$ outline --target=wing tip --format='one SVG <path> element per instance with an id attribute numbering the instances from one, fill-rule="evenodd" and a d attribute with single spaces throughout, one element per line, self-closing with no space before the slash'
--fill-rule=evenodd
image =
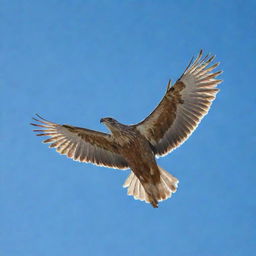
<path id="1" fill-rule="evenodd" d="M 37 126 L 46 128 L 55 127 L 59 125 L 46 119 L 41 116 L 37 113 L 34 115 L 38 118 L 33 117 L 31 118 L 35 121 L 39 123 L 40 124 L 30 123 L 30 124 L 34 126 Z"/>

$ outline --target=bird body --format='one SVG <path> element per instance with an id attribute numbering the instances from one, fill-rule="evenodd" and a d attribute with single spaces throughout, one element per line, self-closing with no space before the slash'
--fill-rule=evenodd
<path id="1" fill-rule="evenodd" d="M 112 134 L 114 144 L 117 146 L 119 154 L 122 155 L 127 162 L 130 168 L 138 179 L 146 191 L 146 193 L 149 197 L 148 199 L 154 207 L 157 207 L 157 201 L 161 199 L 160 191 L 150 191 L 153 190 L 149 188 L 149 184 L 153 184 L 155 188 L 160 182 L 160 172 L 156 163 L 155 156 L 149 143 L 147 139 L 137 131 L 135 127 L 130 126 L 118 125 L 119 131 Z"/>
<path id="2" fill-rule="evenodd" d="M 105 124 L 111 133 L 109 134 L 69 125 L 61 125 L 45 120 L 38 115 L 39 119 L 33 119 L 39 123 L 31 124 L 44 129 L 33 131 L 40 132 L 37 136 L 51 136 L 42 142 L 46 143 L 50 143 L 50 147 L 54 147 L 61 154 L 66 155 L 74 160 L 82 162 L 90 162 L 97 165 L 120 169 L 131 169 L 131 173 L 123 185 L 128 188 L 128 195 L 132 195 L 136 199 L 151 203 L 154 208 L 158 207 L 158 202 L 167 199 L 177 190 L 178 180 L 169 173 L 157 165 L 155 156 L 161 156 L 165 155 L 182 144 L 193 132 L 203 117 L 208 111 L 218 91 L 216 87 L 221 81 L 214 78 L 222 72 L 209 73 L 220 64 L 218 63 L 208 67 L 214 57 L 205 56 L 203 59 L 201 50 L 195 61 L 191 62 L 177 82 L 172 87 L 169 81 L 165 95 L 157 107 L 149 116 L 139 123 L 134 125 L 125 125 L 110 117 L 101 119 L 101 123 Z"/>

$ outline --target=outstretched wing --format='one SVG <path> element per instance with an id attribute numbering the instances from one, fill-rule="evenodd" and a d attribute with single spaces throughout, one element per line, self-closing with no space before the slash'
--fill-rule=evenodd
<path id="1" fill-rule="evenodd" d="M 136 125 L 137 130 L 149 140 L 152 145 L 156 155 L 160 156 L 168 153 L 183 143 L 192 133 L 196 128 L 202 119 L 207 113 L 218 91 L 216 87 L 221 81 L 214 78 L 223 72 L 221 71 L 211 73 L 219 64 L 219 62 L 209 67 L 209 64 L 213 61 L 214 57 L 208 55 L 202 59 L 202 49 L 194 62 L 191 61 L 189 65 L 173 87 L 171 87 L 169 82 L 166 93 L 160 103 L 152 113 L 144 120 Z"/>
<path id="2" fill-rule="evenodd" d="M 76 127 L 68 125 L 61 125 L 48 121 L 37 115 L 39 119 L 32 118 L 39 123 L 32 123 L 31 125 L 43 128 L 43 129 L 33 131 L 38 132 L 37 136 L 47 136 L 51 137 L 43 141 L 43 143 L 51 143 L 49 147 L 52 148 L 56 148 L 56 151 L 74 160 L 82 162 L 89 162 L 97 165 L 120 169 L 125 169 L 129 168 L 128 164 L 123 157 L 119 154 L 117 149 L 112 142 L 111 135 L 83 128 Z"/>

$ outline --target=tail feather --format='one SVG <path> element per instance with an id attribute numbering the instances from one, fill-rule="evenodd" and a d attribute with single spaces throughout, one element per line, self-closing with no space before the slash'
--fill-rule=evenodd
<path id="1" fill-rule="evenodd" d="M 175 193 L 177 189 L 178 185 L 179 182 L 177 178 L 176 178 L 165 170 L 160 167 L 159 166 L 160 173 L 160 177 L 162 181 L 168 190 L 170 190 L 170 193 Z M 171 194 L 170 195 L 171 197 Z"/>
<path id="2" fill-rule="evenodd" d="M 137 200 L 145 201 L 149 203 L 148 196 L 147 198 L 145 190 L 140 181 L 132 171 L 126 180 L 123 186 L 125 189 L 127 186 L 128 190 L 127 194 L 133 196 Z"/>
<path id="3" fill-rule="evenodd" d="M 160 167 L 158 167 L 160 172 L 160 183 L 156 184 L 145 184 L 143 186 L 141 182 L 133 172 L 132 171 L 126 180 L 123 186 L 123 187 L 128 188 L 128 195 L 132 195 L 135 199 L 147 202 L 148 203 L 152 203 L 152 197 L 159 202 L 167 199 L 171 197 L 173 192 L 174 193 L 175 193 L 177 189 L 178 185 L 178 179 Z M 146 189 L 148 192 L 145 191 L 145 187 Z"/>

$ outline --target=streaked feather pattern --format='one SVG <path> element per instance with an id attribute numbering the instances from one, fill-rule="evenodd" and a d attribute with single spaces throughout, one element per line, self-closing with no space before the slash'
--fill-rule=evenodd
<path id="1" fill-rule="evenodd" d="M 167 92 L 158 106 L 146 119 L 136 125 L 137 130 L 149 140 L 152 145 L 157 156 L 165 155 L 182 144 L 192 133 L 196 128 L 203 117 L 207 114 L 214 99 L 219 89 L 215 87 L 222 81 L 215 78 L 223 72 L 221 71 L 211 73 L 219 64 L 219 62 L 209 67 L 210 63 L 212 63 L 214 56 L 207 55 L 206 57 L 202 58 L 202 50 L 193 63 L 192 60 L 185 71 L 172 88 L 169 84 L 168 86 Z"/>
<path id="2" fill-rule="evenodd" d="M 33 118 L 37 123 L 32 123 L 33 126 L 44 128 L 39 130 L 37 129 L 33 131 L 38 132 L 37 136 L 49 136 L 51 137 L 43 141 L 43 143 L 50 143 L 49 148 L 56 148 L 56 151 L 69 157 L 76 161 L 85 162 L 89 162 L 101 166 L 120 169 L 125 169 L 129 168 L 128 164 L 122 156 L 118 153 L 116 149 L 113 145 L 111 135 L 87 129 L 68 125 L 61 125 L 48 121 L 37 115 L 39 119 Z"/>

